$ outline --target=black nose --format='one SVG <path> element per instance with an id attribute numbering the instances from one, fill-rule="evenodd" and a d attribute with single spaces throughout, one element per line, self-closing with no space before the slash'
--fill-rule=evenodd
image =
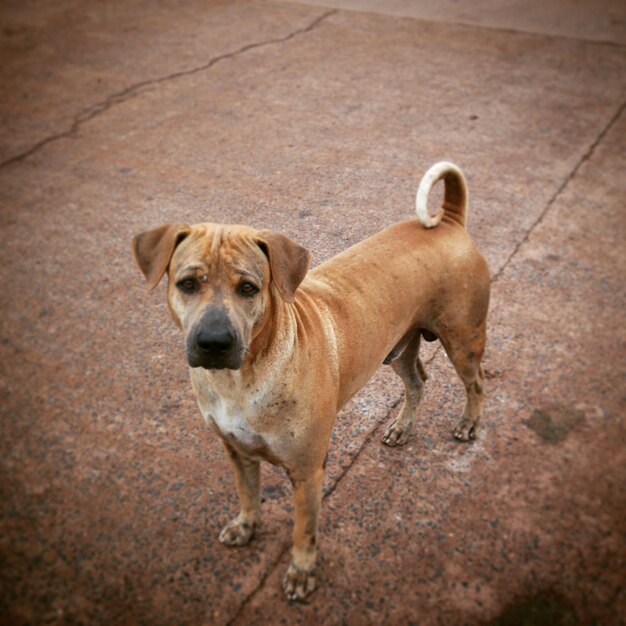
<path id="1" fill-rule="evenodd" d="M 227 310 L 222 306 L 213 304 L 206 307 L 201 316 L 192 328 L 187 337 L 186 343 L 188 365 L 193 368 L 202 367 L 207 370 L 220 369 L 239 369 L 242 365 L 245 352 L 243 348 L 241 337 L 235 325 L 230 318 Z"/>
<path id="2" fill-rule="evenodd" d="M 196 338 L 196 343 L 198 348 L 202 353 L 216 355 L 223 355 L 230 351 L 234 344 L 235 340 L 234 334 L 228 328 L 205 328 L 201 329 Z"/>

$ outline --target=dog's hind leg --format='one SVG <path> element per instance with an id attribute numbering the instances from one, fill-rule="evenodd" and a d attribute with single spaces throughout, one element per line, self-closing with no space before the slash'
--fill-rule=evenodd
<path id="1" fill-rule="evenodd" d="M 408 341 L 402 353 L 392 363 L 393 370 L 402 378 L 405 389 L 405 400 L 399 415 L 390 425 L 383 436 L 382 440 L 386 445 L 393 446 L 402 445 L 406 443 L 415 419 L 417 408 L 423 395 L 424 383 L 427 377 L 418 355 L 419 351 L 421 334 L 418 328 Z"/>
<path id="2" fill-rule="evenodd" d="M 468 441 L 476 439 L 479 423 L 482 415 L 484 395 L 483 387 L 484 379 L 484 372 L 481 364 L 486 342 L 486 330 L 484 322 L 481 326 L 461 333 L 456 333 L 441 337 L 441 341 L 452 363 L 464 384 L 466 392 L 466 405 L 462 416 L 454 430 L 454 436 L 461 441 Z"/>

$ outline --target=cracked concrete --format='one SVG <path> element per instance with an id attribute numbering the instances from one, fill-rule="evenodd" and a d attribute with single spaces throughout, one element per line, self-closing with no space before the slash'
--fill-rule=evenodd
<path id="1" fill-rule="evenodd" d="M 51 142 L 66 138 L 76 134 L 82 125 L 116 105 L 138 96 L 146 89 L 184 76 L 188 76 L 208 70 L 217 63 L 224 60 L 233 58 L 247 51 L 264 46 L 284 43 L 299 35 L 307 33 L 312 30 L 327 17 L 336 11 L 332 10 L 324 13 L 312 21 L 309 25 L 291 32 L 287 36 L 247 44 L 233 52 L 225 53 L 217 56 L 202 65 L 186 70 L 181 70 L 168 75 L 141 81 L 124 88 L 120 91 L 107 96 L 105 100 L 92 105 L 77 114 L 70 128 L 60 133 L 44 138 L 23 152 L 11 157 L 0 163 L 1 167 L 20 161 L 33 154 Z"/>
<path id="2" fill-rule="evenodd" d="M 495 273 L 492 278 L 492 282 L 498 280 L 504 271 L 517 254 L 522 246 L 527 242 L 531 234 L 541 222 L 554 203 L 561 194 L 576 175 L 582 165 L 592 157 L 595 150 L 606 135 L 623 114 L 626 104 L 623 102 L 614 115 L 580 159 L 571 172 L 564 180 L 554 194 L 548 201 L 543 212 L 539 216 L 525 234 L 521 240 L 517 242 L 510 255 L 502 265 Z"/>
<path id="3" fill-rule="evenodd" d="M 623 512 L 626 505 L 623 406 L 623 153 L 626 52 L 600 14 L 581 31 L 576 11 L 560 12 L 559 35 L 472 25 L 449 14 L 440 21 L 280 2 L 86 3 L 67 0 L 47 7 L 25 3 L 3 5 L 1 224 L 0 410 L 1 580 L 0 613 L 7 623 L 171 624 L 318 623 L 478 624 L 543 610 L 555 622 L 619 624 L 625 614 Z M 236 509 L 233 482 L 219 442 L 204 429 L 189 387 L 179 338 L 167 316 L 163 286 L 147 297 L 127 246 L 131 234 L 166 221 L 226 220 L 282 230 L 313 250 L 315 264 L 394 221 L 411 216 L 418 178 L 432 162 L 444 158 L 460 163 L 470 184 L 469 230 L 487 257 L 495 280 L 486 367 L 490 373 L 486 414 L 480 439 L 470 447 L 456 444 L 449 435 L 462 405 L 462 390 L 442 351 L 429 344 L 423 354 L 431 377 L 414 436 L 402 450 L 381 447 L 379 434 L 398 409 L 402 387 L 385 367 L 338 417 L 330 448 L 320 540 L 322 583 L 307 605 L 289 606 L 281 598 L 280 581 L 287 560 L 293 511 L 286 477 L 268 466 L 263 469 L 264 525 L 249 548 L 228 551 L 216 541 L 219 530 Z M 513 9 L 497 17 L 507 29 L 529 29 Z M 475 3 L 476 20 L 487 14 L 484 3 Z"/>

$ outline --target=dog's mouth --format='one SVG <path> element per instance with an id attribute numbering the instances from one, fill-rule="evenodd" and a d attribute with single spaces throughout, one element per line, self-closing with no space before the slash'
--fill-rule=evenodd
<path id="1" fill-rule="evenodd" d="M 188 350 L 187 355 L 187 359 L 188 363 L 191 368 L 196 368 L 200 367 L 207 370 L 218 370 L 227 369 L 236 370 L 242 367 L 245 351 L 240 349 L 236 354 L 213 355 L 200 353 L 195 350 L 192 351 Z"/>

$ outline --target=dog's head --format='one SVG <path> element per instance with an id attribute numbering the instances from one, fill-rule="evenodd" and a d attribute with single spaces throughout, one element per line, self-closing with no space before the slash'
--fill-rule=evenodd
<path id="1" fill-rule="evenodd" d="M 133 249 L 136 260 L 151 289 L 157 285 L 164 274 L 168 273 L 168 305 L 174 320 L 185 335 L 187 358 L 190 366 L 210 369 L 241 368 L 253 342 L 268 321 L 277 297 L 288 303 L 293 302 L 296 290 L 306 274 L 310 261 L 310 253 L 284 235 L 270 231 L 260 231 L 242 226 L 229 226 L 208 223 L 191 226 L 180 224 L 167 224 L 133 237 Z"/>

